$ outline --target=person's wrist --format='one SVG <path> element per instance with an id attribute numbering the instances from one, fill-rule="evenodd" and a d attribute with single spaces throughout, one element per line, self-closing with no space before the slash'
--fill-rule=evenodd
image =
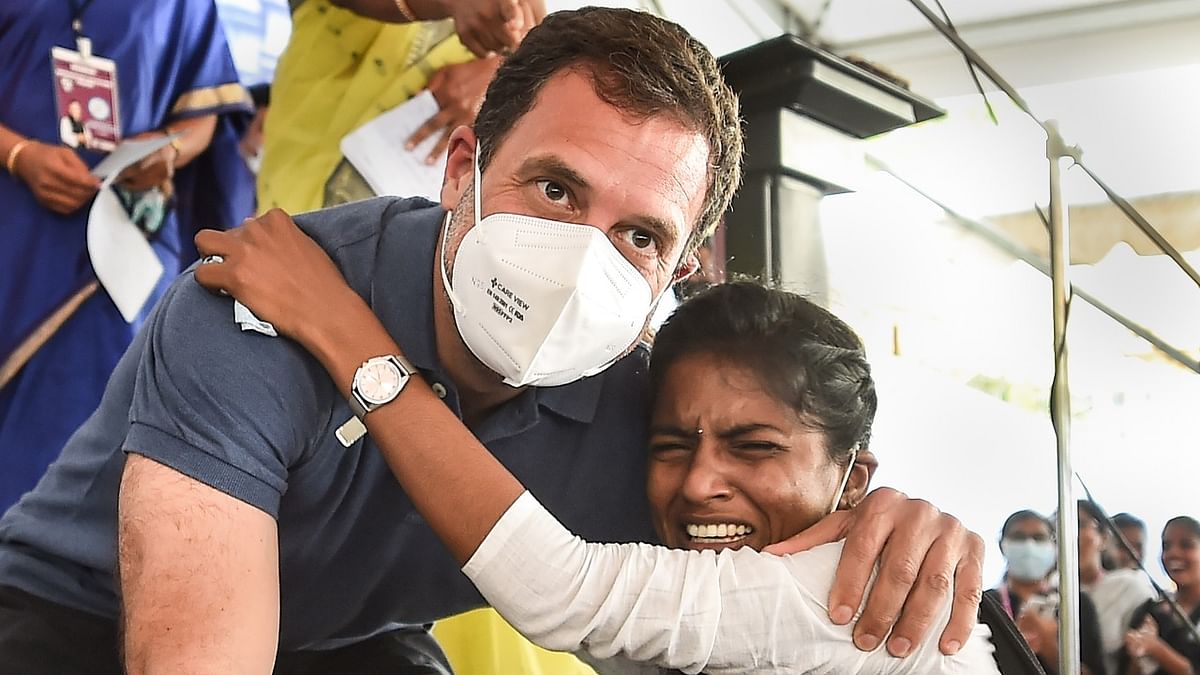
<path id="1" fill-rule="evenodd" d="M 332 370 L 337 366 L 349 347 L 354 347 L 369 335 L 368 327 L 376 320 L 374 315 L 361 297 L 347 287 L 343 296 L 334 302 L 320 305 L 333 310 L 319 312 L 310 320 L 302 320 L 296 330 L 296 339 L 323 363 Z"/>
<path id="2" fill-rule="evenodd" d="M 1156 634 L 1148 638 L 1144 643 L 1144 650 L 1146 655 L 1160 662 L 1166 645 Z"/>
<path id="3" fill-rule="evenodd" d="M 169 138 L 168 147 L 174 152 L 169 164 L 173 167 L 177 165 L 183 152 L 182 140 L 178 137 L 171 137 L 175 132 L 169 127 L 164 127 L 161 132 Z"/>
<path id="4" fill-rule="evenodd" d="M 447 0 L 395 0 L 398 10 L 409 22 L 432 21 L 454 17 L 453 8 Z"/>
<path id="5" fill-rule="evenodd" d="M 30 145 L 34 143 L 33 139 L 24 138 L 11 145 L 5 157 L 5 167 L 8 173 L 19 178 L 18 165 L 19 156 L 26 151 Z"/>

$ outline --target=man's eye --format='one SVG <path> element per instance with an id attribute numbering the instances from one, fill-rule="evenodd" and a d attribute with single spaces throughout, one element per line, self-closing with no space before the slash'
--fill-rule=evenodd
<path id="1" fill-rule="evenodd" d="M 536 184 L 550 202 L 561 203 L 565 203 L 569 199 L 569 195 L 566 189 L 560 184 L 554 181 L 546 179 L 536 180 Z"/>
<path id="2" fill-rule="evenodd" d="M 646 230 L 638 228 L 630 228 L 620 233 L 620 237 L 626 241 L 631 247 L 637 251 L 639 255 L 652 256 L 657 256 L 658 252 L 658 243 L 653 234 Z"/>

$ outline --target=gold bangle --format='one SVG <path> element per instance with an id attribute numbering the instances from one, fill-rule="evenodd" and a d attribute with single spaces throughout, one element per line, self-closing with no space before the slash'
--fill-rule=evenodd
<path id="1" fill-rule="evenodd" d="M 175 160 L 176 162 L 182 153 L 182 144 L 179 137 L 171 137 L 176 132 L 168 127 L 164 127 L 162 130 L 165 136 L 169 137 L 169 146 L 176 151 Z"/>
<path id="2" fill-rule="evenodd" d="M 395 5 L 405 19 L 409 22 L 418 22 L 419 20 L 411 9 L 406 0 L 395 0 Z"/>
<path id="3" fill-rule="evenodd" d="M 23 139 L 12 146 L 7 156 L 5 165 L 9 174 L 15 175 L 15 165 L 18 157 L 22 150 L 33 141 L 30 139 Z"/>

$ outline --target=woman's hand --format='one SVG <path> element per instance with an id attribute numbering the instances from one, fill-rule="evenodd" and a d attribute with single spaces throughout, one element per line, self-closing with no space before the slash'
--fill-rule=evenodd
<path id="1" fill-rule="evenodd" d="M 53 212 L 65 215 L 75 212 L 87 203 L 98 191 L 101 181 L 90 173 L 88 168 L 74 151 L 66 147 L 31 141 L 21 152 L 15 161 L 14 171 L 29 187 L 40 204 Z"/>
<path id="2" fill-rule="evenodd" d="M 438 103 L 440 110 L 420 127 L 407 141 L 406 149 L 410 151 L 430 136 L 440 132 L 440 139 L 425 160 L 427 164 L 434 164 L 446 151 L 451 133 L 458 127 L 473 125 L 488 86 L 500 64 L 500 58 L 495 56 L 458 64 L 451 64 L 437 71 L 429 81 L 428 88 Z"/>
<path id="3" fill-rule="evenodd" d="M 1124 644 L 1127 652 L 1131 658 L 1141 658 L 1156 650 L 1160 641 L 1158 634 L 1158 625 L 1152 616 L 1147 615 L 1139 628 L 1128 630 L 1124 637 Z"/>
<path id="4" fill-rule="evenodd" d="M 527 32 L 541 21 L 545 14 L 544 0 L 460 0 L 451 4 L 450 9 L 460 41 L 477 56 L 485 57 L 495 53 L 503 53 L 515 48 Z"/>
<path id="5" fill-rule="evenodd" d="M 135 164 L 125 168 L 116 179 L 116 183 L 129 190 L 139 192 L 164 185 L 173 178 L 180 152 L 175 145 L 168 144 L 151 153 Z M 133 140 L 162 136 L 162 132 L 152 131 L 132 137 Z"/>
<path id="6" fill-rule="evenodd" d="M 873 650 L 890 629 L 887 651 L 896 656 L 906 656 L 922 641 L 947 598 L 953 596 L 951 615 L 939 642 L 941 652 L 950 655 L 959 651 L 975 625 L 982 589 L 983 540 L 953 517 L 922 500 L 914 500 L 891 488 L 879 488 L 870 493 L 856 508 L 831 514 L 795 537 L 767 548 L 766 552 L 784 555 L 845 538 L 846 542 L 829 599 L 830 619 L 839 626 L 848 623 L 861 603 L 865 588 L 878 561 L 879 573 L 854 632 L 855 644 L 865 651 Z"/>
<path id="7" fill-rule="evenodd" d="M 206 262 L 196 269 L 195 277 L 199 283 L 210 290 L 227 293 L 245 305 L 261 320 L 272 323 L 279 332 L 295 339 L 311 351 L 322 337 L 341 328 L 344 324 L 340 313 L 349 308 L 360 309 L 364 302 L 346 283 L 339 270 L 321 247 L 296 226 L 291 217 L 281 209 L 273 209 L 258 218 L 249 218 L 239 227 L 227 231 L 203 230 L 194 237 L 197 248 L 202 256 L 221 256 L 220 262 Z"/>
<path id="8" fill-rule="evenodd" d="M 1057 663 L 1057 633 L 1058 629 L 1057 620 L 1051 616 L 1047 616 L 1038 610 L 1026 610 L 1021 612 L 1016 621 L 1016 626 L 1026 640 L 1033 652 L 1038 655 Z"/>

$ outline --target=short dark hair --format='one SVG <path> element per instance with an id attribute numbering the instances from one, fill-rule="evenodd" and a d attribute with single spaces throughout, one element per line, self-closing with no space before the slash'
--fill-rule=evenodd
<path id="1" fill-rule="evenodd" d="M 623 112 L 642 118 L 665 114 L 705 136 L 709 150 L 706 192 L 701 214 L 685 249 L 689 252 L 710 234 L 726 211 L 740 182 L 743 141 L 736 96 L 725 82 L 713 54 L 681 26 L 648 13 L 625 9 L 586 7 L 578 10 L 554 12 L 528 33 L 518 48 L 502 63 L 489 87 L 473 127 L 480 144 L 479 166 L 486 167 L 507 133 L 532 107 L 544 84 L 555 74 L 575 67 L 590 77 L 598 97 Z"/>
<path id="2" fill-rule="evenodd" d="M 1029 509 L 1023 509 L 1013 513 L 1005 520 L 1001 530 L 1001 540 L 1007 537 L 1012 527 L 1017 523 L 1026 520 L 1037 520 L 1047 527 L 1052 537 L 1055 536 L 1056 528 L 1052 520 L 1048 517 L 1036 511 Z"/>
<path id="3" fill-rule="evenodd" d="M 842 465 L 849 460 L 851 447 L 867 448 L 877 406 L 875 386 L 861 341 L 851 328 L 833 314 L 801 296 L 746 280 L 714 285 L 683 302 L 654 339 L 650 368 L 651 391 L 657 396 L 672 365 L 689 354 L 707 354 L 719 360 L 749 369 L 774 398 L 791 406 L 809 424 L 825 433 L 830 457 Z"/>

